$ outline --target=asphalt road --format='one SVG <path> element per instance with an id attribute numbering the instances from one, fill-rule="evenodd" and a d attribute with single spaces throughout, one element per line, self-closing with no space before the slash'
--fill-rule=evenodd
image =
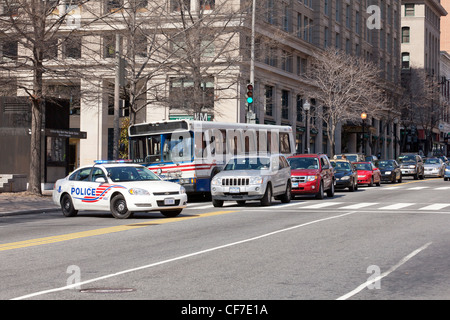
<path id="1" fill-rule="evenodd" d="M 158 213 L 136 214 L 133 219 L 115 220 L 110 214 L 97 212 L 81 212 L 75 218 L 65 218 L 60 212 L 0 217 L 0 299 L 73 300 L 83 299 L 208 300 L 308 300 L 439 299 L 450 299 L 450 183 L 439 179 L 413 180 L 405 177 L 402 184 L 383 184 L 379 187 L 361 187 L 357 192 L 337 191 L 334 197 L 321 200 L 305 197 L 298 198 L 286 205 L 277 201 L 270 207 L 261 207 L 255 201 L 240 207 L 231 201 L 222 208 L 214 208 L 210 202 L 191 202 L 178 218 L 165 218 Z"/>

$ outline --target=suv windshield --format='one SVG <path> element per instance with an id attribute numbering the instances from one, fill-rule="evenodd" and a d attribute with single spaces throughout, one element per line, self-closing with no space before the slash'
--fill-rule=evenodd
<path id="1" fill-rule="evenodd" d="M 144 167 L 125 166 L 123 167 L 112 167 L 106 168 L 108 175 L 112 181 L 116 182 L 135 181 L 147 181 L 160 180 L 160 178 L 151 171 Z"/>
<path id="2" fill-rule="evenodd" d="M 392 161 L 379 161 L 378 163 L 378 167 L 381 168 L 393 167 L 394 166 L 394 162 Z"/>
<path id="3" fill-rule="evenodd" d="M 347 171 L 351 170 L 351 165 L 347 162 L 332 162 L 331 161 L 332 165 L 336 171 Z"/>
<path id="4" fill-rule="evenodd" d="M 269 169 L 270 167 L 270 158 L 268 157 L 253 157 L 249 158 L 235 158 L 230 160 L 225 167 L 224 170 L 254 170 Z"/>
<path id="5" fill-rule="evenodd" d="M 318 160 L 317 158 L 307 157 L 296 157 L 294 158 L 288 158 L 288 160 L 292 169 L 318 169 L 319 167 Z"/>

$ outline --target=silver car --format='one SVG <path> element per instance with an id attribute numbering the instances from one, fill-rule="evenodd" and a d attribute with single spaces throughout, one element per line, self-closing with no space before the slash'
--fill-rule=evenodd
<path id="1" fill-rule="evenodd" d="M 445 172 L 445 165 L 441 158 L 433 157 L 431 158 L 426 158 L 424 162 L 424 175 L 427 176 L 432 176 L 443 177 Z"/>
<path id="2" fill-rule="evenodd" d="M 260 200 L 262 206 L 267 206 L 271 204 L 273 196 L 285 203 L 291 202 L 291 179 L 290 181 L 291 170 L 289 164 L 284 155 L 278 154 L 272 154 L 261 156 L 256 155 L 252 156 L 247 155 L 232 157 L 222 171 L 215 175 L 211 182 L 211 191 L 213 206 L 218 207 L 223 206 L 223 202 L 228 200 L 237 201 L 238 204 L 243 205 L 248 200 Z"/>

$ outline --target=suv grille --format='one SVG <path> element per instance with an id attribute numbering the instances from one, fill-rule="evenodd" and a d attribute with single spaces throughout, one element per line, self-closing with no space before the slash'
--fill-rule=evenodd
<path id="1" fill-rule="evenodd" d="M 306 182 L 306 176 L 292 176 L 291 179 L 292 182 L 297 182 L 302 183 Z"/>
<path id="2" fill-rule="evenodd" d="M 249 185 L 249 178 L 225 178 L 223 179 L 222 180 L 222 185 L 231 186 L 242 186 Z"/>

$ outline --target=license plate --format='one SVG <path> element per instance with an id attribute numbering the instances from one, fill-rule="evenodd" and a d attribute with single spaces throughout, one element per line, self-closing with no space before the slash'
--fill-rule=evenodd
<path id="1" fill-rule="evenodd" d="M 230 193 L 239 193 L 240 191 L 240 187 L 230 187 L 229 190 Z"/>
<path id="2" fill-rule="evenodd" d="M 164 205 L 174 205 L 175 203 L 175 199 L 171 198 L 165 198 L 164 201 Z"/>
<path id="3" fill-rule="evenodd" d="M 298 186 L 298 182 L 292 182 L 292 186 L 293 188 L 297 188 Z"/>

